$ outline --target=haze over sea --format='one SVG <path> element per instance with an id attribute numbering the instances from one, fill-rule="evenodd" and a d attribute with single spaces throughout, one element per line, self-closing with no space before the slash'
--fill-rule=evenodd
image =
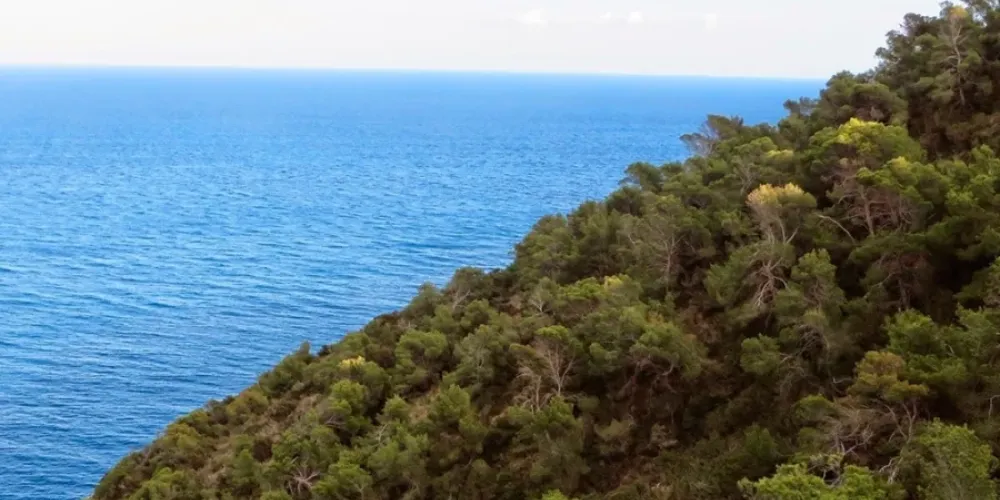
<path id="1" fill-rule="evenodd" d="M 543 214 L 569 211 L 586 199 L 603 197 L 615 188 L 628 164 L 640 160 L 660 163 L 687 155 L 678 136 L 697 129 L 708 113 L 742 116 L 749 122 L 778 120 L 784 99 L 815 95 L 822 82 L 679 78 L 440 73 L 111 69 L 0 69 L 0 499 L 68 499 L 85 497 L 104 472 L 128 452 L 149 442 L 168 422 L 214 398 L 236 393 L 307 339 L 316 348 L 407 302 L 422 282 L 444 283 L 459 266 L 500 267 L 510 262 L 512 247 Z"/>

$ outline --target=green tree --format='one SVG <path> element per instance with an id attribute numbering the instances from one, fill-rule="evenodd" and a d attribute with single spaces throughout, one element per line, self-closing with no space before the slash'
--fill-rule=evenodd
<path id="1" fill-rule="evenodd" d="M 992 456 L 990 446 L 978 439 L 972 431 L 965 427 L 951 425 L 935 420 L 924 427 L 913 441 L 906 446 L 901 455 L 901 461 L 910 482 L 917 485 L 916 490 L 922 500 L 982 499 L 998 499 L 997 485 L 990 477 L 996 465 L 996 458 Z"/>
<path id="2" fill-rule="evenodd" d="M 803 464 L 788 464 L 780 467 L 775 475 L 755 482 L 745 480 L 740 483 L 747 498 L 754 500 L 889 500 L 902 498 L 896 490 L 874 476 L 869 470 L 849 465 L 836 472 L 836 476 L 831 481 L 810 473 Z"/>

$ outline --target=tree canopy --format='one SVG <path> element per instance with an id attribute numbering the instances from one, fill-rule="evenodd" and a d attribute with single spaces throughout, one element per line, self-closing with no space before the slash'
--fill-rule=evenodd
<path id="1" fill-rule="evenodd" d="M 878 52 L 879 66 L 864 74 L 835 74 L 818 97 L 787 102 L 787 116 L 776 124 L 749 125 L 736 117 L 710 116 L 702 130 L 683 137 L 693 156 L 679 163 L 630 165 L 621 186 L 602 201 L 585 202 L 569 214 L 545 216 L 516 247 L 513 263 L 500 270 L 460 269 L 445 287 L 424 286 L 408 305 L 315 352 L 305 344 L 240 394 L 210 403 L 168 426 L 156 441 L 124 458 L 95 488 L 93 499 L 313 499 L 757 499 L 996 499 L 1000 430 L 1000 42 L 1000 1 L 969 0 L 943 6 L 939 16 L 909 15 Z"/>

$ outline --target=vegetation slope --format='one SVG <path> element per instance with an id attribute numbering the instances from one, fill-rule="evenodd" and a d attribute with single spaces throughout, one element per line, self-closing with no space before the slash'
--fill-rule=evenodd
<path id="1" fill-rule="evenodd" d="M 384 316 L 313 354 L 306 344 L 237 396 L 214 402 L 172 423 L 155 442 L 123 459 L 96 487 L 94 499 L 685 499 L 996 499 L 995 465 L 1000 447 L 1000 76 L 1000 1 L 970 0 L 962 5 L 944 5 L 939 16 L 909 15 L 878 52 L 880 65 L 868 73 L 834 75 L 818 98 L 787 102 L 787 117 L 775 125 L 748 125 L 736 117 L 710 116 L 703 131 L 683 137 L 695 154 L 683 163 L 630 165 L 622 187 L 602 201 L 586 202 L 570 214 L 543 217 L 517 247 L 514 262 L 503 270 L 460 269 L 443 289 L 425 285 L 406 308 Z"/>

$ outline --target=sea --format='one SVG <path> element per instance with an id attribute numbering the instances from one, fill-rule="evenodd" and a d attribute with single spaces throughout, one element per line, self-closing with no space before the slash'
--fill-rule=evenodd
<path id="1" fill-rule="evenodd" d="M 213 399 L 236 393 L 306 340 L 316 349 L 407 303 L 422 283 L 444 284 L 457 267 L 499 268 L 512 261 L 512 248 L 543 214 L 568 212 L 584 200 L 601 198 L 616 188 L 629 163 L 678 161 L 688 154 L 678 137 L 699 128 L 707 114 L 739 115 L 750 123 L 780 120 L 784 100 L 817 95 L 822 81 L 587 75 L 365 71 L 0 67 L 0 499 L 82 499 L 120 458 L 154 439 L 167 423 Z"/>

